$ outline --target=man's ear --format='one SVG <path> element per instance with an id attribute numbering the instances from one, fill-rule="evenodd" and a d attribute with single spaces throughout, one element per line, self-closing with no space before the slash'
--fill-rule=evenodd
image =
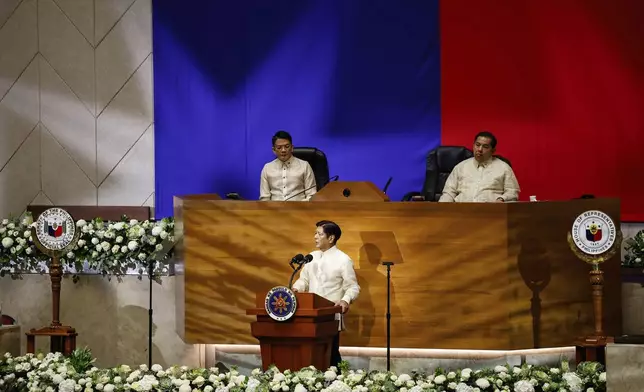
<path id="1" fill-rule="evenodd" d="M 335 245 L 335 237 L 336 236 L 332 235 L 328 237 L 330 243 L 334 245 Z"/>

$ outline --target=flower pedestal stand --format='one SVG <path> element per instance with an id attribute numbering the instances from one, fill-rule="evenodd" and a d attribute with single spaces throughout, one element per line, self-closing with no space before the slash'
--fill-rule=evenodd
<path id="1" fill-rule="evenodd" d="M 593 361 L 606 365 L 606 344 L 614 342 L 614 338 L 605 334 L 603 326 L 603 299 L 604 273 L 600 268 L 601 264 L 613 258 L 621 248 L 622 234 L 611 217 L 601 211 L 591 210 L 582 213 L 576 218 L 567 236 L 570 248 L 579 259 L 591 265 L 591 270 L 589 274 L 589 279 L 592 290 L 592 297 L 594 321 L 594 333 L 589 336 L 577 338 L 574 343 L 576 347 L 576 362 Z"/>
<path id="2" fill-rule="evenodd" d="M 600 363 L 605 366 L 606 364 L 606 345 L 609 343 L 614 343 L 614 338 L 606 335 L 603 330 L 603 285 L 604 281 L 603 274 L 598 265 L 594 263 L 593 268 L 590 272 L 590 281 L 592 290 L 594 317 L 594 324 L 595 330 L 593 335 L 579 338 L 574 342 L 576 349 L 576 360 L 577 364 L 586 361 L 595 361 Z"/>
<path id="3" fill-rule="evenodd" d="M 39 329 L 32 329 L 26 333 L 27 339 L 27 353 L 35 353 L 35 340 L 36 336 L 46 336 L 50 337 L 50 352 L 60 352 L 67 356 L 69 356 L 75 350 L 77 333 L 76 333 L 74 328 L 67 326 L 59 326 L 57 327 L 52 326 Z"/>
<path id="4" fill-rule="evenodd" d="M 576 363 L 578 364 L 582 362 L 589 361 L 599 362 L 601 364 L 605 366 L 606 364 L 606 346 L 610 343 L 614 343 L 614 337 L 598 336 L 597 337 L 589 336 L 584 338 L 580 338 L 575 341 L 576 353 Z"/>
<path id="5" fill-rule="evenodd" d="M 59 320 L 60 308 L 60 295 L 62 275 L 62 267 L 60 263 L 58 255 L 54 255 L 50 264 L 49 271 L 52 289 L 52 321 L 49 326 L 38 329 L 32 329 L 26 333 L 27 339 L 27 353 L 35 353 L 35 340 L 36 336 L 46 336 L 50 337 L 50 352 L 60 352 L 67 356 L 75 350 L 77 332 L 70 326 L 62 326 Z"/>

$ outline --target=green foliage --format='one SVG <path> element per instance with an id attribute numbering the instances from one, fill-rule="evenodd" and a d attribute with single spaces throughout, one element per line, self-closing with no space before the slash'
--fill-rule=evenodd
<path id="1" fill-rule="evenodd" d="M 347 361 L 343 360 L 338 364 L 338 368 L 341 374 L 346 374 L 349 372 L 350 368 L 350 363 Z"/>
<path id="2" fill-rule="evenodd" d="M 644 230 L 641 230 L 634 236 L 625 240 L 625 248 L 626 254 L 624 258 L 623 266 L 636 267 L 644 267 Z"/>
<path id="3" fill-rule="evenodd" d="M 69 361 L 72 366 L 77 373 L 81 374 L 85 372 L 90 369 L 95 361 L 89 348 L 85 347 L 80 349 L 75 349 L 69 357 Z"/>

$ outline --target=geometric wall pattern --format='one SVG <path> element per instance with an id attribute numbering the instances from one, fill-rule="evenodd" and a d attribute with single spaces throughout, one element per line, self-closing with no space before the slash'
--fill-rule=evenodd
<path id="1" fill-rule="evenodd" d="M 154 205 L 154 145 L 152 60 L 152 27 L 151 0 L 1 0 L 0 5 L 0 144 L 0 217 L 20 214 L 28 204 L 85 205 Z"/>

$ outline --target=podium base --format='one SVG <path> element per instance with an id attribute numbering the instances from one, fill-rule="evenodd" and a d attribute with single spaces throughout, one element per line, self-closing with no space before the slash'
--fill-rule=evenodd
<path id="1" fill-rule="evenodd" d="M 76 336 L 78 335 L 73 327 L 69 326 L 56 326 L 52 325 L 38 329 L 32 329 L 26 333 L 27 339 L 27 353 L 35 353 L 35 340 L 36 336 L 50 336 L 50 352 L 60 352 L 67 356 L 69 356 L 75 350 L 76 340 Z"/>
<path id="2" fill-rule="evenodd" d="M 614 338 L 607 336 L 588 336 L 579 338 L 574 342 L 576 349 L 576 360 L 577 364 L 586 361 L 594 361 L 598 362 L 604 366 L 606 365 L 606 344 L 614 342 Z"/>

